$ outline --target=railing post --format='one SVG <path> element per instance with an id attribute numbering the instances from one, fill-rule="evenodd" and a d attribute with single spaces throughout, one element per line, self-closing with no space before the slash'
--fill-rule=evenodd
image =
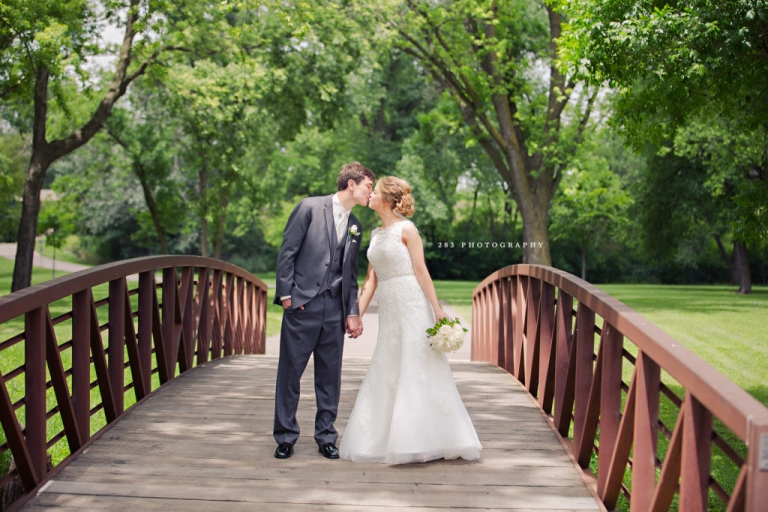
<path id="1" fill-rule="evenodd" d="M 525 384 L 526 377 L 524 373 L 525 365 L 524 340 L 524 331 L 527 312 L 527 288 L 528 280 L 527 276 L 516 276 L 515 309 L 514 320 L 513 343 L 514 363 L 513 374 L 521 383 Z"/>
<path id="2" fill-rule="evenodd" d="M 114 398 L 116 414 L 120 415 L 124 410 L 125 364 L 125 307 L 126 283 L 124 277 L 109 282 L 109 344 L 107 349 L 109 378 Z"/>
<path id="3" fill-rule="evenodd" d="M 210 300 L 209 296 L 210 288 L 209 278 L 210 274 L 210 269 L 206 267 L 200 268 L 196 293 L 195 306 L 196 316 L 197 348 L 196 352 L 198 365 L 208 361 L 211 328 L 210 315 Z"/>
<path id="4" fill-rule="evenodd" d="M 41 479 L 47 473 L 46 454 L 46 375 L 45 360 L 46 312 L 47 306 L 42 306 L 25 314 L 25 414 L 26 421 L 25 430 L 25 437 L 32 465 L 37 476 Z"/>
<path id="5" fill-rule="evenodd" d="M 223 337 L 223 353 L 225 357 L 234 354 L 233 344 L 234 332 L 234 324 L 233 320 L 234 312 L 234 275 L 227 272 L 224 284 L 223 291 L 221 313 L 221 317 Z"/>
<path id="6" fill-rule="evenodd" d="M 220 270 L 215 270 L 213 280 L 213 286 L 211 296 L 212 305 L 211 336 L 211 359 L 216 359 L 220 358 L 223 345 L 222 338 L 223 325 L 222 321 L 223 315 L 223 272 Z"/>
<path id="7" fill-rule="evenodd" d="M 501 361 L 500 352 L 504 350 L 503 343 L 503 339 L 499 336 L 500 314 L 501 303 L 500 292 L 500 283 L 499 280 L 492 282 L 489 294 L 490 315 L 489 330 L 490 334 L 489 345 L 490 350 L 488 361 L 498 367 Z"/>
<path id="8" fill-rule="evenodd" d="M 527 315 L 525 333 L 525 366 L 526 388 L 531 395 L 536 399 L 538 390 L 539 342 L 538 332 L 539 328 L 541 301 L 541 280 L 530 276 L 528 283 L 528 302 Z"/>
<path id="9" fill-rule="evenodd" d="M 577 340 L 575 346 L 576 353 L 574 415 L 574 445 L 579 446 L 582 440 L 583 429 L 587 415 L 587 410 L 593 378 L 593 364 L 595 340 L 595 313 L 584 304 L 579 303 L 577 313 Z"/>
<path id="10" fill-rule="evenodd" d="M 169 381 L 175 377 L 175 372 L 178 355 L 178 339 L 176 335 L 177 330 L 176 326 L 178 309 L 177 306 L 177 272 L 175 267 L 163 268 L 162 299 L 162 327 L 164 348 L 164 352 L 166 360 L 166 371 Z"/>
<path id="11" fill-rule="evenodd" d="M 554 393 L 554 376 L 556 348 L 553 337 L 554 331 L 555 286 L 543 281 L 541 290 L 540 323 L 538 331 L 539 343 L 539 384 L 538 395 L 540 407 L 547 413 L 551 413 Z"/>
<path id="12" fill-rule="evenodd" d="M 746 504 L 745 508 L 746 512 L 759 512 L 765 510 L 765 506 L 768 501 L 768 421 L 757 423 L 748 418 L 748 434 L 747 445 L 749 449 L 747 460 Z"/>
<path id="13" fill-rule="evenodd" d="M 600 402 L 600 430 L 597 484 L 598 495 L 604 496 L 608 473 L 618 437 L 621 415 L 622 382 L 623 348 L 623 335 L 610 324 L 603 322 L 603 338 L 600 348 L 603 357 Z"/>
<path id="14" fill-rule="evenodd" d="M 637 358 L 637 390 L 634 432 L 632 476 L 632 489 L 631 512 L 648 510 L 652 502 L 656 483 L 656 465 L 658 438 L 659 404 L 660 392 L 660 369 L 659 365 L 640 351 Z"/>
<path id="15" fill-rule="evenodd" d="M 497 332 L 498 344 L 498 354 L 499 366 L 507 371 L 511 368 L 509 366 L 511 347 L 510 341 L 511 335 L 511 297 L 509 284 L 510 279 L 507 277 L 498 279 L 500 300 L 499 307 Z"/>
<path id="16" fill-rule="evenodd" d="M 90 435 L 90 341 L 91 337 L 90 324 L 91 293 L 89 289 L 74 294 L 72 302 L 73 313 L 72 326 L 72 375 L 71 380 L 73 405 L 75 416 L 75 420 L 84 439 L 88 439 Z"/>
<path id="17" fill-rule="evenodd" d="M 680 474 L 680 510 L 708 510 L 708 495 L 711 466 L 712 428 L 712 415 L 691 393 L 687 393 L 687 398 L 684 402 L 681 411 L 684 415 L 682 445 L 682 462 Z"/>
<path id="18" fill-rule="evenodd" d="M 141 368 L 141 374 L 143 379 L 144 389 L 151 390 L 151 366 L 152 344 L 153 318 L 153 296 L 155 284 L 154 275 L 154 271 L 140 272 L 139 279 L 138 308 L 138 342 L 139 364 Z"/>
<path id="19" fill-rule="evenodd" d="M 556 365 L 555 380 L 555 425 L 558 431 L 567 433 L 571 415 L 573 389 L 568 380 L 568 370 L 570 365 L 571 351 L 571 322 L 573 307 L 573 297 L 560 289 L 558 293 L 557 308 L 555 324 Z"/>
<path id="20" fill-rule="evenodd" d="M 489 362 L 491 341 L 492 332 L 490 328 L 491 317 L 490 300 L 490 293 L 488 285 L 482 292 L 482 302 L 484 314 L 482 318 L 480 340 L 480 359 L 485 362 Z"/>
<path id="21" fill-rule="evenodd" d="M 195 323 L 194 293 L 195 289 L 194 280 L 194 267 L 184 267 L 182 271 L 182 283 L 179 300 L 181 316 L 181 327 L 183 334 L 182 345 L 179 357 L 180 369 L 182 373 L 189 370 L 193 367 L 195 340 L 196 336 L 195 329 L 196 321 Z"/>
<path id="22" fill-rule="evenodd" d="M 478 361 L 479 325 L 482 312 L 482 309 L 479 305 L 478 293 L 472 297 L 472 316 L 471 335 L 470 360 L 473 361 Z"/>

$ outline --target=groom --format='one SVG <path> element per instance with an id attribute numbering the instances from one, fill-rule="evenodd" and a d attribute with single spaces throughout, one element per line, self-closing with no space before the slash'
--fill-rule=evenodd
<path id="1" fill-rule="evenodd" d="M 317 408 L 314 437 L 323 456 L 330 459 L 339 458 L 336 442 L 338 434 L 334 426 L 339 400 L 344 331 L 354 339 L 363 332 L 362 322 L 358 315 L 357 261 L 362 232 L 360 222 L 350 211 L 356 205 L 365 206 L 371 194 L 374 174 L 358 162 L 343 165 L 337 179 L 337 194 L 305 198 L 295 207 L 287 222 L 277 264 L 275 304 L 283 305 L 284 311 L 281 331 L 275 402 L 274 437 L 278 444 L 274 457 L 287 460 L 293 453 L 293 446 L 299 436 L 299 426 L 296 417 L 300 391 L 300 380 L 310 357 L 314 353 L 314 371 Z"/>

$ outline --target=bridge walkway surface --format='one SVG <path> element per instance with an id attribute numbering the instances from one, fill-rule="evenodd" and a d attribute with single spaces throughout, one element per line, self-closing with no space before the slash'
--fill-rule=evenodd
<path id="1" fill-rule="evenodd" d="M 315 410 L 311 362 L 304 375 L 298 417 L 302 431 L 292 459 L 278 460 L 273 457 L 275 443 L 271 435 L 277 358 L 269 355 L 247 355 L 215 360 L 181 375 L 139 404 L 54 477 L 22 510 L 279 510 L 284 511 L 433 510 L 443 508 L 474 510 L 600 510 L 571 459 L 535 402 L 511 375 L 487 362 L 451 361 L 455 380 L 484 447 L 480 461 L 446 460 L 398 466 L 324 459 L 319 453 L 312 437 Z M 339 416 L 336 425 L 342 435 L 369 360 L 365 358 L 345 358 Z"/>

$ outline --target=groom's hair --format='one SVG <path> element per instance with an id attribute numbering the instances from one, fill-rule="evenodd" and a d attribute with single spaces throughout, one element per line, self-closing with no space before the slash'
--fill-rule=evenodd
<path id="1" fill-rule="evenodd" d="M 374 173 L 359 162 L 354 162 L 342 165 L 341 170 L 338 175 L 337 180 L 337 187 L 338 191 L 344 190 L 347 188 L 349 179 L 356 181 L 354 183 L 360 183 L 364 178 L 369 178 L 373 181 L 375 177 Z"/>

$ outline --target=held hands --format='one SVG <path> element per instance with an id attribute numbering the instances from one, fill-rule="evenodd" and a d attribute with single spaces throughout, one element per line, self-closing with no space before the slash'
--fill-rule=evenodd
<path id="1" fill-rule="evenodd" d="M 434 314 L 436 323 L 441 321 L 444 318 L 449 318 L 447 314 L 440 308 L 439 307 L 434 310 Z"/>
<path id="2" fill-rule="evenodd" d="M 363 330 L 363 324 L 361 318 L 357 316 L 349 316 L 346 320 L 346 333 L 353 339 L 358 337 L 362 334 Z"/>

